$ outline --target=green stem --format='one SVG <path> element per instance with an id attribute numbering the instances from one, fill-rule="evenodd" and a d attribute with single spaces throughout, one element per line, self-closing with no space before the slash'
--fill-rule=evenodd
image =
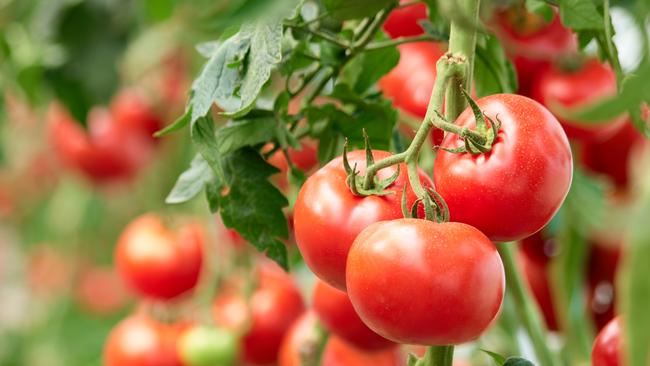
<path id="1" fill-rule="evenodd" d="M 476 32 L 476 27 L 469 27 L 465 26 L 459 22 L 452 22 L 450 31 L 449 52 L 456 57 L 464 58 L 466 60 L 464 78 L 457 78 L 447 90 L 446 101 L 446 108 L 445 108 L 447 120 L 452 121 L 461 113 L 466 106 L 466 102 L 462 93 L 461 87 L 469 91 L 472 81 L 476 41 L 477 37 Z M 480 0 L 457 0 L 457 10 L 462 13 L 462 17 L 478 25 Z"/>
<path id="2" fill-rule="evenodd" d="M 610 6 L 610 0 L 603 0 L 604 22 L 604 34 L 606 51 L 609 57 L 608 57 L 615 71 L 617 78 L 617 82 L 620 89 L 623 79 L 624 75 L 620 61 L 618 57 L 618 52 L 615 45 L 613 41 L 613 34 L 611 25 Z"/>
<path id="3" fill-rule="evenodd" d="M 287 27 L 301 31 L 305 32 L 314 36 L 320 38 L 336 45 L 340 47 L 345 49 L 349 47 L 349 45 L 341 40 L 337 37 L 328 33 L 323 32 L 315 30 L 305 26 L 302 26 L 287 22 L 283 24 Z"/>
<path id="4" fill-rule="evenodd" d="M 530 338 L 537 357 L 541 366 L 553 366 L 561 364 L 556 356 L 548 347 L 546 340 L 546 328 L 541 318 L 539 309 L 533 300 L 533 296 L 525 284 L 522 276 L 516 264 L 514 253 L 516 246 L 514 243 L 504 243 L 498 245 L 498 250 L 503 262 L 506 275 L 508 294 L 512 296 L 519 317 Z"/>
<path id="5" fill-rule="evenodd" d="M 388 17 L 390 13 L 394 8 L 397 4 L 394 4 L 380 11 L 375 17 L 365 31 L 360 37 L 358 41 L 350 48 L 349 53 L 351 57 L 363 51 L 370 42 L 374 37 L 377 31 L 383 24 Z"/>
<path id="6" fill-rule="evenodd" d="M 369 44 L 365 49 L 365 51 L 376 50 L 395 46 L 407 43 L 433 41 L 442 41 L 430 35 L 419 35 L 421 36 L 404 37 L 400 37 L 395 39 L 377 42 Z"/>
<path id="7" fill-rule="evenodd" d="M 424 357 L 416 362 L 416 366 L 453 366 L 453 360 L 454 346 L 449 346 L 432 346 L 428 348 L 426 353 Z"/>

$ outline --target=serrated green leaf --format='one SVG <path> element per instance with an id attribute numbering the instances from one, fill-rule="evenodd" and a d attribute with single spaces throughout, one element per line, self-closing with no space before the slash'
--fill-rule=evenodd
<path id="1" fill-rule="evenodd" d="M 535 366 L 533 363 L 523 358 L 517 357 L 509 357 L 503 364 L 503 366 Z"/>
<path id="2" fill-rule="evenodd" d="M 321 0 L 329 14 L 334 18 L 340 20 L 345 20 L 361 18 L 372 16 L 385 7 L 392 3 L 396 2 L 396 0 L 357 0 L 353 1 L 347 0 Z"/>
<path id="3" fill-rule="evenodd" d="M 219 154 L 226 154 L 246 146 L 250 146 L 272 140 L 276 134 L 276 121 L 274 117 L 262 117 L 232 121 L 225 126 L 216 131 L 216 140 L 218 147 Z"/>
<path id="4" fill-rule="evenodd" d="M 203 157 L 198 153 L 193 159 L 189 168 L 180 175 L 171 191 L 166 198 L 165 202 L 169 204 L 174 204 L 188 201 L 198 195 L 205 186 L 207 184 L 215 179 L 213 171 Z"/>
<path id="5" fill-rule="evenodd" d="M 593 0 L 560 0 L 559 3 L 560 16 L 563 24 L 575 30 L 600 30 L 604 29 L 604 20 L 602 15 L 598 10 L 597 6 Z"/>

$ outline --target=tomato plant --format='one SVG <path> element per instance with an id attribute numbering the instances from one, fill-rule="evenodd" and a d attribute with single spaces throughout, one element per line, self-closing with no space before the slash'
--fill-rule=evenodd
<path id="1" fill-rule="evenodd" d="M 477 100 L 478 107 L 494 122 L 501 124 L 492 150 L 488 153 L 475 154 L 471 153 L 456 154 L 444 150 L 440 151 L 435 160 L 434 185 L 449 207 L 452 221 L 462 222 L 475 226 L 494 241 L 508 241 L 521 239 L 531 235 L 542 229 L 558 210 L 568 192 L 572 177 L 572 156 L 568 141 L 559 124 L 550 112 L 533 100 L 517 95 L 494 95 Z M 472 128 L 478 124 L 471 109 L 466 109 L 455 122 L 460 126 Z M 451 149 L 463 146 L 463 141 L 456 135 L 449 134 L 442 143 L 443 148 Z"/>
<path id="2" fill-rule="evenodd" d="M 123 279 L 138 292 L 145 296 L 162 299 L 170 299 L 176 297 L 193 289 L 199 278 L 203 261 L 203 233 L 198 225 L 188 224 L 175 232 L 169 230 L 159 217 L 150 214 L 138 217 L 127 226 L 119 238 L 115 253 L 115 259 L 118 270 Z"/>
<path id="3" fill-rule="evenodd" d="M 493 322 L 500 309 L 503 297 L 505 281 L 502 263 L 492 242 L 476 228 L 460 223 L 447 223 L 439 224 L 417 219 L 403 219 L 373 224 L 360 234 L 351 248 L 347 265 L 347 288 L 350 299 L 362 320 L 377 333 L 396 342 L 411 344 L 438 345 L 456 344 L 475 339 Z"/>

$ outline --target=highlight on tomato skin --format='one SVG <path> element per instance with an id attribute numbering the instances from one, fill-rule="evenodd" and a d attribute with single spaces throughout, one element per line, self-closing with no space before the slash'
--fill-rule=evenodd
<path id="1" fill-rule="evenodd" d="M 623 344 L 621 324 L 622 319 L 620 317 L 616 317 L 609 322 L 598 334 L 593 344 L 591 356 L 592 360 L 592 366 L 615 366 L 624 365 L 622 352 Z"/>

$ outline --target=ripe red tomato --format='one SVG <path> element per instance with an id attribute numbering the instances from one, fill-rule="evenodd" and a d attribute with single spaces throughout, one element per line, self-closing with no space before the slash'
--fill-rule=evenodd
<path id="1" fill-rule="evenodd" d="M 418 43 L 409 43 L 398 46 L 400 57 L 399 64 L 379 81 L 379 87 L 389 99 L 393 101 L 394 106 L 420 119 L 424 118 L 426 113 L 436 76 L 436 61 L 444 54 L 444 50 L 438 44 L 430 42 L 420 42 Z M 439 145 L 444 135 L 444 131 L 435 128 L 432 133 L 432 141 L 434 145 Z M 404 90 L 410 91 L 406 94 Z"/>
<path id="2" fill-rule="evenodd" d="M 49 132 L 50 138 L 57 154 L 64 164 L 71 168 L 79 171 L 92 181 L 98 183 L 130 179 L 148 162 L 152 151 L 150 142 L 145 139 L 138 133 L 124 129 L 114 122 L 109 113 L 104 109 L 96 108 L 90 112 L 88 124 L 89 129 L 87 133 L 59 104 L 52 104 L 48 112 Z"/>
<path id="3" fill-rule="evenodd" d="M 347 265 L 347 288 L 350 299 L 360 317 L 368 327 L 384 337 L 399 343 L 429 345 L 445 345 L 463 343 L 475 339 L 492 324 L 501 307 L 505 285 L 505 278 L 503 265 L 493 243 L 477 229 L 463 223 L 439 223 L 418 219 L 398 219 L 373 224 L 360 233 L 350 250 Z"/>
<path id="4" fill-rule="evenodd" d="M 77 300 L 83 308 L 92 313 L 100 315 L 112 314 L 123 308 L 129 300 L 129 296 L 124 285 L 113 268 L 109 267 L 92 267 L 81 272 L 79 282 L 76 287 L 75 296 Z"/>
<path id="5" fill-rule="evenodd" d="M 427 11 L 427 7 L 425 3 L 417 3 L 412 5 L 393 10 L 383 25 L 383 29 L 393 38 L 412 36 L 423 34 L 424 32 L 423 28 L 418 23 L 418 21 L 428 19 Z M 400 3 L 405 3 L 410 0 L 401 0 Z"/>
<path id="6" fill-rule="evenodd" d="M 406 358 L 397 346 L 386 350 L 370 352 L 355 348 L 334 335 L 330 335 L 323 351 L 319 365 L 326 366 L 402 366 Z M 299 366 L 304 365 L 303 359 L 310 357 L 310 352 L 316 352 L 318 339 L 316 331 L 317 317 L 313 311 L 309 311 L 296 320 L 282 342 L 279 359 L 278 366 Z"/>
<path id="7" fill-rule="evenodd" d="M 523 96 L 507 94 L 497 94 L 479 99 L 477 103 L 483 112 L 495 121 L 499 120 L 502 124 L 492 150 L 486 154 L 454 153 L 442 150 L 437 154 L 434 167 L 434 185 L 449 207 L 451 221 L 464 222 L 477 228 L 495 242 L 518 240 L 529 236 L 542 229 L 559 209 L 567 194 L 572 180 L 572 156 L 567 138 L 556 118 L 540 104 Z M 460 126 L 475 129 L 476 122 L 471 109 L 467 108 L 454 123 Z M 458 148 L 464 144 L 457 134 L 448 134 L 441 145 L 446 148 Z"/>
<path id="8" fill-rule="evenodd" d="M 176 351 L 176 341 L 180 330 L 176 326 L 160 323 L 143 314 L 135 314 L 121 321 L 111 332 L 104 347 L 103 358 L 105 366 L 183 366 Z"/>
<path id="9" fill-rule="evenodd" d="M 142 94 L 135 90 L 131 89 L 126 89 L 119 92 L 114 98 L 110 107 L 112 115 L 117 124 L 121 125 L 124 129 L 134 129 L 149 139 L 156 140 L 152 135 L 163 127 L 163 121 L 158 117 L 153 109 Z"/>
<path id="10" fill-rule="evenodd" d="M 621 319 L 617 316 L 607 324 L 599 333 L 593 345 L 592 352 L 592 366 L 615 366 L 622 365 L 622 349 L 623 345 L 621 335 Z"/>
<path id="11" fill-rule="evenodd" d="M 201 228 L 196 224 L 188 224 L 182 227 L 176 233 L 169 230 L 158 216 L 151 214 L 147 214 L 139 217 L 130 223 L 123 231 L 116 246 L 115 259 L 118 271 L 125 281 L 143 296 L 161 299 L 170 299 L 176 297 L 193 289 L 198 281 L 203 259 L 203 249 L 204 236 Z"/>
<path id="12" fill-rule="evenodd" d="M 291 325 L 304 311 L 304 304 L 300 293 L 290 276 L 285 273 L 276 265 L 272 263 L 265 263 L 258 268 L 256 273 L 257 287 L 253 292 L 248 303 L 239 289 L 232 289 L 221 294 L 215 299 L 212 309 L 213 317 L 217 325 L 233 330 L 242 331 L 243 337 L 241 342 L 243 360 L 249 363 L 257 365 L 271 364 L 277 360 L 281 340 Z"/>
<path id="13" fill-rule="evenodd" d="M 578 44 L 576 35 L 568 28 L 563 26 L 558 15 L 555 11 L 552 20 L 548 22 L 540 16 L 515 7 L 497 13 L 492 28 L 512 61 L 516 69 L 519 83 L 519 93 L 529 95 L 537 73 L 551 63 L 563 57 L 577 53 Z"/>
<path id="14" fill-rule="evenodd" d="M 548 265 L 548 257 L 544 260 L 540 257 L 535 256 L 525 250 L 522 244 L 520 248 L 517 258 L 518 263 L 523 272 L 529 287 L 541 311 L 548 329 L 555 331 L 559 330 L 549 280 Z"/>
<path id="15" fill-rule="evenodd" d="M 380 336 L 368 328 L 359 317 L 346 293 L 328 285 L 322 281 L 318 281 L 315 287 L 313 298 L 313 306 L 320 320 L 328 330 L 353 346 L 370 351 L 389 348 L 396 344 Z"/>
<path id="16" fill-rule="evenodd" d="M 532 91 L 532 97 L 544 105 L 557 115 L 555 108 L 559 105 L 568 109 L 584 107 L 596 103 L 600 100 L 616 95 L 617 91 L 616 76 L 609 66 L 601 63 L 596 59 L 588 59 L 576 70 L 566 71 L 557 66 L 553 66 L 546 68 L 540 72 Z M 560 117 L 559 119 L 568 136 L 583 141 L 595 141 L 605 139 L 615 134 L 625 123 L 627 117 L 622 115 L 604 124 L 589 124 L 588 122 L 567 120 Z"/>
<path id="17" fill-rule="evenodd" d="M 347 175 L 343 166 L 342 158 L 338 157 L 327 164 L 307 179 L 299 192 L 294 209 L 295 236 L 298 247 L 309 268 L 322 280 L 339 289 L 345 289 L 345 267 L 349 249 L 359 232 L 374 222 L 404 217 L 401 208 L 401 199 L 403 188 L 407 184 L 407 202 L 409 207 L 417 198 L 408 185 L 407 168 L 404 164 L 400 164 L 400 174 L 397 179 L 388 189 L 396 193 L 390 195 L 361 197 L 353 195 L 346 183 Z M 357 150 L 347 153 L 351 167 L 355 165 L 362 175 L 365 171 L 365 151 Z M 397 166 L 391 166 L 378 172 L 377 176 L 382 179 L 388 178 L 397 171 Z M 373 155 L 376 160 L 389 156 L 389 152 L 374 150 Z M 421 171 L 420 178 L 424 185 L 431 185 L 430 179 Z"/>
<path id="18" fill-rule="evenodd" d="M 623 189 L 627 189 L 630 176 L 630 167 L 631 157 L 635 155 L 635 151 L 639 150 L 641 146 L 646 144 L 646 140 L 631 123 L 625 123 L 623 127 L 612 136 L 602 141 L 593 142 L 582 144 L 580 159 L 584 167 L 594 173 L 603 175 L 607 177 L 615 184 L 617 188 Z"/>

